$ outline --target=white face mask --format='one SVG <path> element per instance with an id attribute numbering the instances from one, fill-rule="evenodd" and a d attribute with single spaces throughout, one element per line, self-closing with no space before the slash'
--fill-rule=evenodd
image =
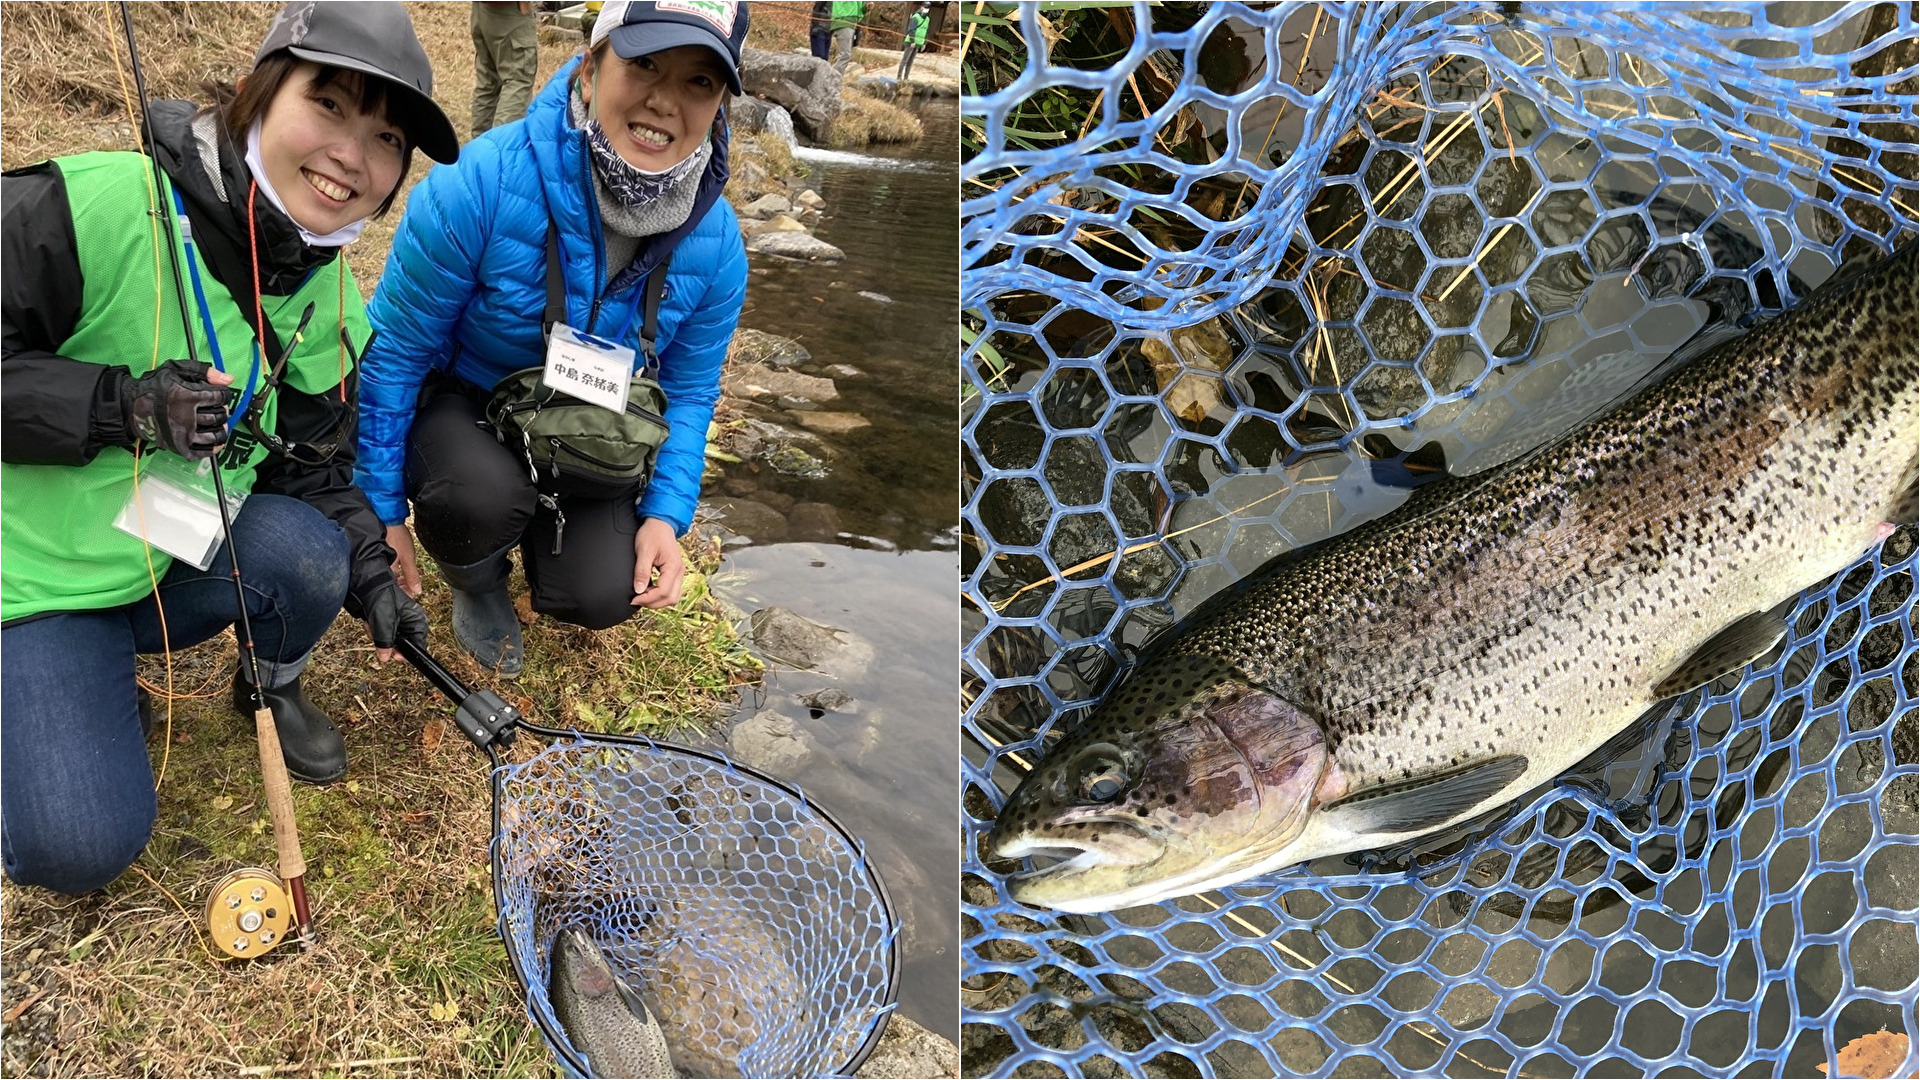
<path id="1" fill-rule="evenodd" d="M 329 234 L 321 235 L 310 232 L 292 217 L 267 175 L 260 153 L 260 142 L 263 118 L 256 118 L 249 130 L 247 138 L 246 162 L 256 183 L 267 196 L 270 202 L 294 223 L 305 243 L 314 247 L 341 247 L 357 239 L 364 228 L 367 220 L 363 218 Z"/>

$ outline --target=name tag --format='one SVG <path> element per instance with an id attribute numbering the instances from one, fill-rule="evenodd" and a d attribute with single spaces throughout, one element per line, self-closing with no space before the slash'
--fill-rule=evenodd
<path id="1" fill-rule="evenodd" d="M 115 527 L 203 571 L 208 569 L 217 554 L 223 531 L 218 502 L 213 490 L 210 462 L 189 463 L 169 453 L 150 451 L 142 456 L 138 482 L 115 520 Z M 245 494 L 227 490 L 228 513 L 236 518 L 245 498 Z"/>
<path id="2" fill-rule="evenodd" d="M 549 388 L 618 413 L 624 412 L 635 355 L 634 350 L 578 331 L 563 323 L 557 323 L 552 327 L 542 382 Z"/>

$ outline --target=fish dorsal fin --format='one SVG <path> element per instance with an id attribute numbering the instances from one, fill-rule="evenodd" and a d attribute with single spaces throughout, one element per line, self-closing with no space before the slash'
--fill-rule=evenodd
<path id="1" fill-rule="evenodd" d="M 1328 824 L 1353 834 L 1381 832 L 1414 832 L 1437 827 L 1501 791 L 1525 772 L 1529 761 L 1523 755 L 1504 755 L 1372 787 L 1335 800 L 1318 810 Z"/>
<path id="2" fill-rule="evenodd" d="M 1787 632 L 1786 620 L 1768 610 L 1746 615 L 1720 631 L 1697 649 L 1654 688 L 1655 699 L 1662 699 L 1696 688 L 1724 675 L 1740 670 L 1770 650 Z"/>

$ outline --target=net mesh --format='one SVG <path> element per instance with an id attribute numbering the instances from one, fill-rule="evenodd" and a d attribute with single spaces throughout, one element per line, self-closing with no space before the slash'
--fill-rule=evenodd
<path id="1" fill-rule="evenodd" d="M 585 1056 L 558 1021 L 549 998 L 550 946 L 560 929 L 582 926 L 656 1015 L 681 1075 L 750 1076 L 840 1075 L 856 1066 L 878 1039 L 894 1000 L 898 929 L 891 903 L 860 846 L 794 790 L 726 760 L 673 747 L 581 739 L 550 745 L 525 762 L 495 769 L 498 821 L 494 858 L 501 933 L 525 982 L 529 1010 L 566 1073 L 587 1076 Z"/>
<path id="2" fill-rule="evenodd" d="M 1100 917 L 1062 916 L 1013 904 L 980 846 L 1006 791 L 1156 633 L 1259 565 L 1392 509 L 1423 476 L 1480 471 L 1540 444 L 1625 391 L 1678 349 L 1701 349 L 1911 233 L 1916 205 L 1914 10 L 1890 4 L 1317 4 L 1136 6 L 1087 24 L 1053 7 L 978 26 L 963 113 L 980 147 L 965 165 L 965 808 L 963 1070 L 970 1075 L 1810 1075 L 1852 1039 L 1881 1029 L 1915 1032 L 1918 844 L 1912 529 L 1797 601 L 1791 637 L 1750 668 L 1670 705 L 1508 812 L 1410 850 L 1323 861 L 1255 884 Z"/>

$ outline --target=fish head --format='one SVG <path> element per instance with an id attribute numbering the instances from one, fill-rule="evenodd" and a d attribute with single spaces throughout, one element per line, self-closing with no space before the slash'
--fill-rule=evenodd
<path id="1" fill-rule="evenodd" d="M 1102 912 L 1188 894 L 1248 875 L 1249 868 L 1269 862 L 1302 833 L 1329 760 L 1322 728 L 1301 710 L 1209 658 L 1172 658 L 1144 666 L 1078 728 L 1051 751 L 1009 797 L 988 840 L 994 858 L 1051 857 L 1060 861 L 1010 878 L 1010 894 L 1020 903 L 1078 913 Z"/>

